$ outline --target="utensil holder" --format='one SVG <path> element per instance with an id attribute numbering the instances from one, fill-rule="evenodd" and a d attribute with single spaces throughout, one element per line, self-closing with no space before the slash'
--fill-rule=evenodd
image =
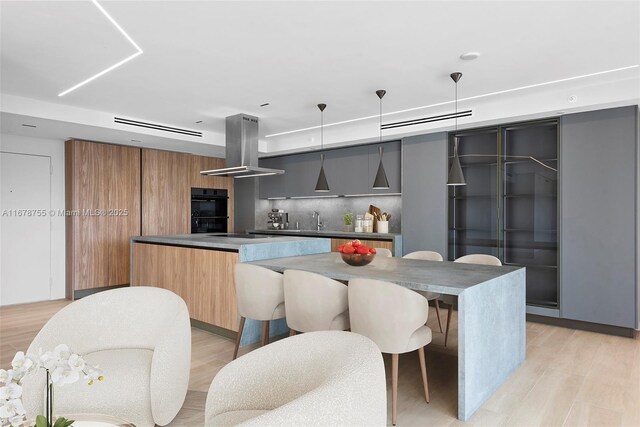
<path id="1" fill-rule="evenodd" d="M 377 232 L 380 233 L 388 233 L 388 229 L 389 221 L 382 221 L 378 220 L 377 223 Z"/>

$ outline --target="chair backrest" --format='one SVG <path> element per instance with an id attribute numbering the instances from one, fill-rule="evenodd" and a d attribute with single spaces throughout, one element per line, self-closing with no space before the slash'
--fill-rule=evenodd
<path id="1" fill-rule="evenodd" d="M 348 310 L 347 285 L 315 273 L 296 270 L 284 270 L 284 285 L 285 307 L 287 322 L 290 328 L 296 331 L 305 332 L 328 330 L 332 329 L 331 325 L 336 317 Z"/>
<path id="2" fill-rule="evenodd" d="M 255 350 L 227 364 L 216 375 L 208 391 L 205 408 L 204 425 L 208 427 L 233 424 L 239 422 L 224 415 L 253 410 L 254 418 L 241 422 L 245 426 L 294 426 L 319 425 L 385 426 L 387 421 L 386 384 L 383 358 L 377 346 L 370 339 L 358 334 L 340 331 L 321 331 L 302 334 L 280 340 Z M 357 395 L 357 405 L 353 400 Z"/>
<path id="3" fill-rule="evenodd" d="M 392 251 L 386 248 L 375 248 L 376 250 L 376 256 L 383 257 L 392 257 L 393 255 Z"/>
<path id="4" fill-rule="evenodd" d="M 349 308 L 351 327 L 352 331 L 366 336 L 376 343 L 383 353 L 401 353 L 405 352 L 411 336 L 416 330 L 425 325 L 427 321 L 429 308 L 427 299 L 414 291 L 392 283 L 369 279 L 357 278 L 349 281 L 348 291 L 349 297 Z"/>
<path id="5" fill-rule="evenodd" d="M 454 262 L 460 263 L 473 264 L 500 266 L 502 265 L 501 261 L 498 258 L 491 255 L 481 254 L 470 254 L 457 258 Z"/>
<path id="6" fill-rule="evenodd" d="M 52 350 L 59 344 L 67 344 L 75 353 L 84 354 L 104 350 L 133 348 L 154 350 L 157 343 L 164 337 L 167 330 L 180 319 L 189 317 L 187 306 L 182 298 L 169 290 L 152 287 L 134 286 L 100 292 L 75 301 L 57 312 L 43 327 L 34 339 L 29 348 L 29 352 L 36 352 L 40 347 L 44 350 Z"/>
<path id="7" fill-rule="evenodd" d="M 242 263 L 237 263 L 235 267 L 235 281 L 237 305 L 240 316 L 251 319 L 258 320 L 271 320 L 275 310 L 284 300 L 283 275 L 263 267 Z"/>
<path id="8" fill-rule="evenodd" d="M 443 261 L 443 257 L 440 253 L 433 251 L 429 251 L 423 250 L 425 251 L 415 251 L 410 253 L 403 256 L 403 258 L 409 259 L 413 259 L 433 261 Z"/>

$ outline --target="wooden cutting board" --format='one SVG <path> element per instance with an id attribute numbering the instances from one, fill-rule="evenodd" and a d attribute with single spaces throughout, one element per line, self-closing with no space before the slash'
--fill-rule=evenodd
<path id="1" fill-rule="evenodd" d="M 373 223 L 373 231 L 377 233 L 377 220 L 379 214 L 380 216 L 382 212 L 381 212 L 380 208 L 373 205 L 369 205 L 368 213 L 372 214 L 374 216 Z"/>

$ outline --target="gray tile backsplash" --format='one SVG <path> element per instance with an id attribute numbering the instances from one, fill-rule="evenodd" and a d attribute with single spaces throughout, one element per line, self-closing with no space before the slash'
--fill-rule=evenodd
<path id="1" fill-rule="evenodd" d="M 267 226 L 267 214 L 272 209 L 281 209 L 289 213 L 289 229 L 295 229 L 297 220 L 301 229 L 306 230 L 315 229 L 316 219 L 312 217 L 313 210 L 319 212 L 325 230 L 339 231 L 343 229 L 343 214 L 351 211 L 355 216 L 367 212 L 369 205 L 375 205 L 385 212 L 391 214 L 389 233 L 401 233 L 401 196 L 375 196 L 324 198 L 276 200 L 270 200 L 265 203 L 260 203 L 256 215 L 256 228 L 264 230 Z"/>

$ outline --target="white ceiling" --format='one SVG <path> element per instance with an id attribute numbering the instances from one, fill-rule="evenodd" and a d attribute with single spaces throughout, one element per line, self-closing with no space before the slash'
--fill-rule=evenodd
<path id="1" fill-rule="evenodd" d="M 460 97 L 469 97 L 640 64 L 640 1 L 631 1 L 321 1 L 103 1 L 99 2 L 145 52 L 139 57 L 61 98 L 56 95 L 136 51 L 89 0 L 85 1 L 1 1 L 0 6 L 1 68 L 0 93 L 203 131 L 224 132 L 224 117 L 242 112 L 259 116 L 261 136 L 318 125 L 317 103 L 326 102 L 325 124 L 378 114 L 377 89 L 387 89 L 383 110 L 389 112 L 449 101 L 454 93 L 449 73 L 461 70 Z M 471 51 L 482 52 L 476 61 L 462 61 L 458 55 Z M 418 110 L 414 117 L 425 116 Z"/>

